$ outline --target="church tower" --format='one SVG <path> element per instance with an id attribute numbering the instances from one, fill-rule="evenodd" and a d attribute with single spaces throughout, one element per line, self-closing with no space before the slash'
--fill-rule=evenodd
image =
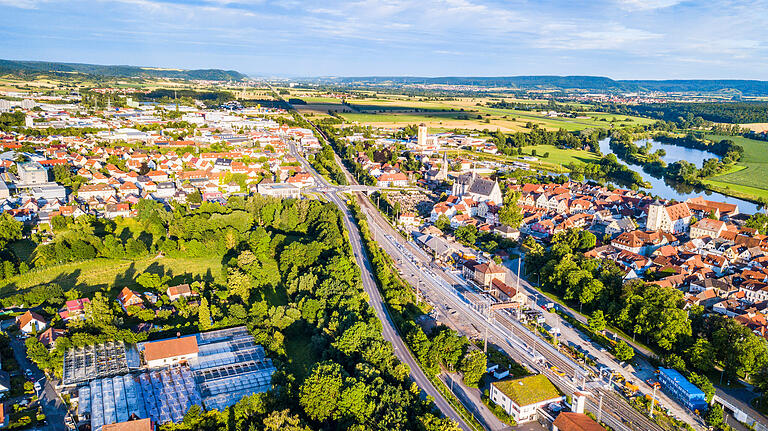
<path id="1" fill-rule="evenodd" d="M 448 169 L 449 163 L 447 155 L 447 152 L 444 152 L 443 159 L 440 169 L 440 170 L 436 178 L 436 179 L 440 181 L 444 181 L 447 180 L 448 176 Z"/>
<path id="2" fill-rule="evenodd" d="M 417 143 L 417 147 L 418 145 L 419 149 L 423 149 L 425 148 L 427 144 L 428 130 L 426 124 L 422 123 L 418 126 Z"/>

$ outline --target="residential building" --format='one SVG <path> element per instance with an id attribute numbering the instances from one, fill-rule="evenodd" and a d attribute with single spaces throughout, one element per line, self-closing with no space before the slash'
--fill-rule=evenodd
<path id="1" fill-rule="evenodd" d="M 17 317 L 16 322 L 18 326 L 20 331 L 26 334 L 37 333 L 42 331 L 46 329 L 48 325 L 44 318 L 38 314 L 29 310 L 21 315 Z"/>
<path id="2" fill-rule="evenodd" d="M 148 368 L 155 368 L 184 363 L 197 358 L 199 350 L 196 336 L 184 336 L 186 337 L 174 338 L 144 343 L 143 350 L 140 350 L 144 362 Z"/>
<path id="3" fill-rule="evenodd" d="M 42 333 L 38 336 L 38 340 L 46 347 L 50 349 L 50 348 L 54 347 L 56 339 L 57 339 L 64 335 L 67 332 L 63 329 L 49 328 Z"/>
<path id="4" fill-rule="evenodd" d="M 124 287 L 118 295 L 117 300 L 120 303 L 123 310 L 127 310 L 127 307 L 134 306 L 143 307 L 143 300 L 138 294 L 127 287 Z"/>
<path id="5" fill-rule="evenodd" d="M 168 287 L 166 293 L 170 300 L 174 301 L 182 297 L 188 298 L 195 295 L 191 289 L 189 284 L 182 284 L 180 285 Z"/>
<path id="6" fill-rule="evenodd" d="M 74 318 L 85 318 L 85 308 L 86 304 L 90 304 L 90 301 L 87 297 L 78 299 L 66 301 L 65 305 L 59 312 L 60 317 L 65 321 L 70 320 Z"/>
<path id="7" fill-rule="evenodd" d="M 377 181 L 377 185 L 381 187 L 400 187 L 407 186 L 409 181 L 407 176 L 401 172 L 397 172 L 395 173 L 384 173 L 378 177 Z"/>
<path id="8" fill-rule="evenodd" d="M 149 417 L 144 419 L 130 419 L 127 421 L 110 424 L 106 424 L 100 429 L 103 431 L 155 431 L 155 425 Z"/>
<path id="9" fill-rule="evenodd" d="M 687 232 L 692 215 L 687 203 L 680 203 L 666 206 L 657 200 L 652 203 L 648 209 L 648 216 L 645 229 L 653 231 L 659 230 L 669 233 L 682 233 Z"/>
<path id="10" fill-rule="evenodd" d="M 20 186 L 26 186 L 43 185 L 48 183 L 48 173 L 47 169 L 37 162 L 26 162 L 22 163 L 17 163 L 17 168 Z"/>
<path id="11" fill-rule="evenodd" d="M 726 223 L 722 221 L 707 218 L 703 218 L 691 226 L 689 235 L 691 239 L 708 237 L 717 239 L 726 228 Z"/>
<path id="12" fill-rule="evenodd" d="M 474 279 L 477 284 L 484 287 L 490 287 L 493 280 L 500 280 L 503 284 L 506 280 L 506 272 L 504 268 L 491 261 L 476 265 L 474 268 Z"/>

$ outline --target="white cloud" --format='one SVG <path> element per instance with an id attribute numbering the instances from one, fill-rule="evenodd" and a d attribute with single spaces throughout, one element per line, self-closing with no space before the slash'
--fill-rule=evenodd
<path id="1" fill-rule="evenodd" d="M 37 9 L 39 3 L 44 2 L 41 0 L 0 0 L 0 6 L 7 6 L 14 7 L 22 9 Z"/>
<path id="2" fill-rule="evenodd" d="M 660 9 L 671 7 L 682 3 L 682 0 L 617 0 L 621 8 L 631 11 L 644 11 Z"/>

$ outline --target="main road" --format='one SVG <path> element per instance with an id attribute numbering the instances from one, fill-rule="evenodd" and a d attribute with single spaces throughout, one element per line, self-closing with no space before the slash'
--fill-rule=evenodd
<path id="1" fill-rule="evenodd" d="M 616 431 L 659 431 L 663 429 L 629 405 L 612 390 L 605 390 L 598 381 L 584 385 L 585 369 L 541 340 L 504 311 L 496 311 L 489 317 L 487 308 L 462 300 L 458 295 L 459 291 L 467 300 L 473 295 L 472 290 L 457 277 L 431 264 L 430 258 L 419 249 L 399 239 L 399 235 L 372 205 L 363 200 L 370 227 L 379 244 L 397 263 L 406 278 L 410 278 L 420 285 L 425 296 L 429 296 L 438 307 L 447 307 L 473 326 L 483 331 L 488 330 L 489 340 L 519 362 L 525 363 L 529 368 L 546 375 L 566 394 L 572 394 L 578 390 L 585 390 L 593 395 L 587 401 L 587 408 L 597 414 L 602 411 L 601 419 Z M 557 366 L 565 375 L 556 374 L 546 364 L 541 362 L 538 355 L 544 356 L 545 361 Z"/>
<path id="2" fill-rule="evenodd" d="M 318 185 L 322 188 L 322 194 L 326 199 L 335 204 L 343 214 L 343 223 L 348 233 L 354 256 L 361 271 L 361 276 L 364 290 L 369 298 L 369 302 L 382 324 L 382 333 L 385 340 L 391 342 L 398 359 L 409 366 L 411 379 L 428 395 L 432 397 L 437 408 L 447 417 L 453 420 L 464 430 L 468 431 L 473 430 L 437 389 L 427 377 L 398 332 L 384 302 L 373 275 L 373 271 L 370 261 L 364 248 L 363 241 L 352 214 L 345 202 L 345 200 L 338 196 L 338 188 L 329 184 L 306 160 L 297 150 L 293 142 L 289 142 L 291 153 L 313 176 Z"/>

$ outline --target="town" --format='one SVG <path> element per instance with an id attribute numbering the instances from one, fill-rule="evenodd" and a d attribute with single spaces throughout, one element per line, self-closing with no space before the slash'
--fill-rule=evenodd
<path id="1" fill-rule="evenodd" d="M 275 95 L 275 104 L 246 107 L 232 101 L 212 107 L 199 100 L 142 101 L 147 92 L 97 88 L 51 99 L 36 93 L 3 92 L 2 177 L 0 184 L 5 242 L 15 244 L 2 263 L 4 330 L 11 333 L 0 374 L 0 387 L 15 406 L 4 417 L 44 426 L 55 420 L 73 429 L 146 430 L 187 422 L 188 414 L 232 410 L 273 390 L 292 349 L 284 334 L 299 320 L 321 323 L 306 310 L 306 297 L 293 308 L 265 303 L 286 282 L 289 297 L 311 282 L 294 271 L 307 267 L 283 240 L 315 223 L 309 202 L 333 201 L 336 193 L 343 194 L 360 227 L 367 253 L 386 253 L 417 307 L 424 307 L 415 329 L 399 329 L 410 334 L 448 334 L 465 344 L 454 363 L 461 371 L 462 403 L 473 407 L 439 409 L 461 428 L 501 429 L 526 422 L 561 430 L 703 429 L 726 414 L 759 430 L 767 423 L 747 399 L 716 388 L 709 379 L 719 366 L 719 386 L 760 374 L 768 359 L 765 343 L 768 307 L 768 242 L 764 213 L 742 213 L 738 204 L 698 195 L 679 201 L 558 172 L 561 167 L 545 163 L 549 152 L 503 157 L 494 135 L 443 131 L 432 133 L 426 124 L 386 127 L 340 124 L 334 115 L 317 119 Z M 142 265 L 128 275 L 113 271 L 115 281 L 94 280 L 97 290 L 57 270 L 81 262 L 119 266 L 126 260 Z M 228 256 L 222 276 L 205 256 Z M 428 394 L 446 382 L 416 379 Z M 86 114 L 80 106 L 95 96 L 103 99 Z M 409 341 L 419 368 L 429 364 Z M 309 255 L 321 256 L 308 245 L 295 243 Z M 456 397 L 450 371 L 447 392 Z M 14 285 L 35 275 L 35 284 Z M 477 357 L 480 371 L 469 371 Z M 398 358 L 415 360 L 402 350 Z"/>

